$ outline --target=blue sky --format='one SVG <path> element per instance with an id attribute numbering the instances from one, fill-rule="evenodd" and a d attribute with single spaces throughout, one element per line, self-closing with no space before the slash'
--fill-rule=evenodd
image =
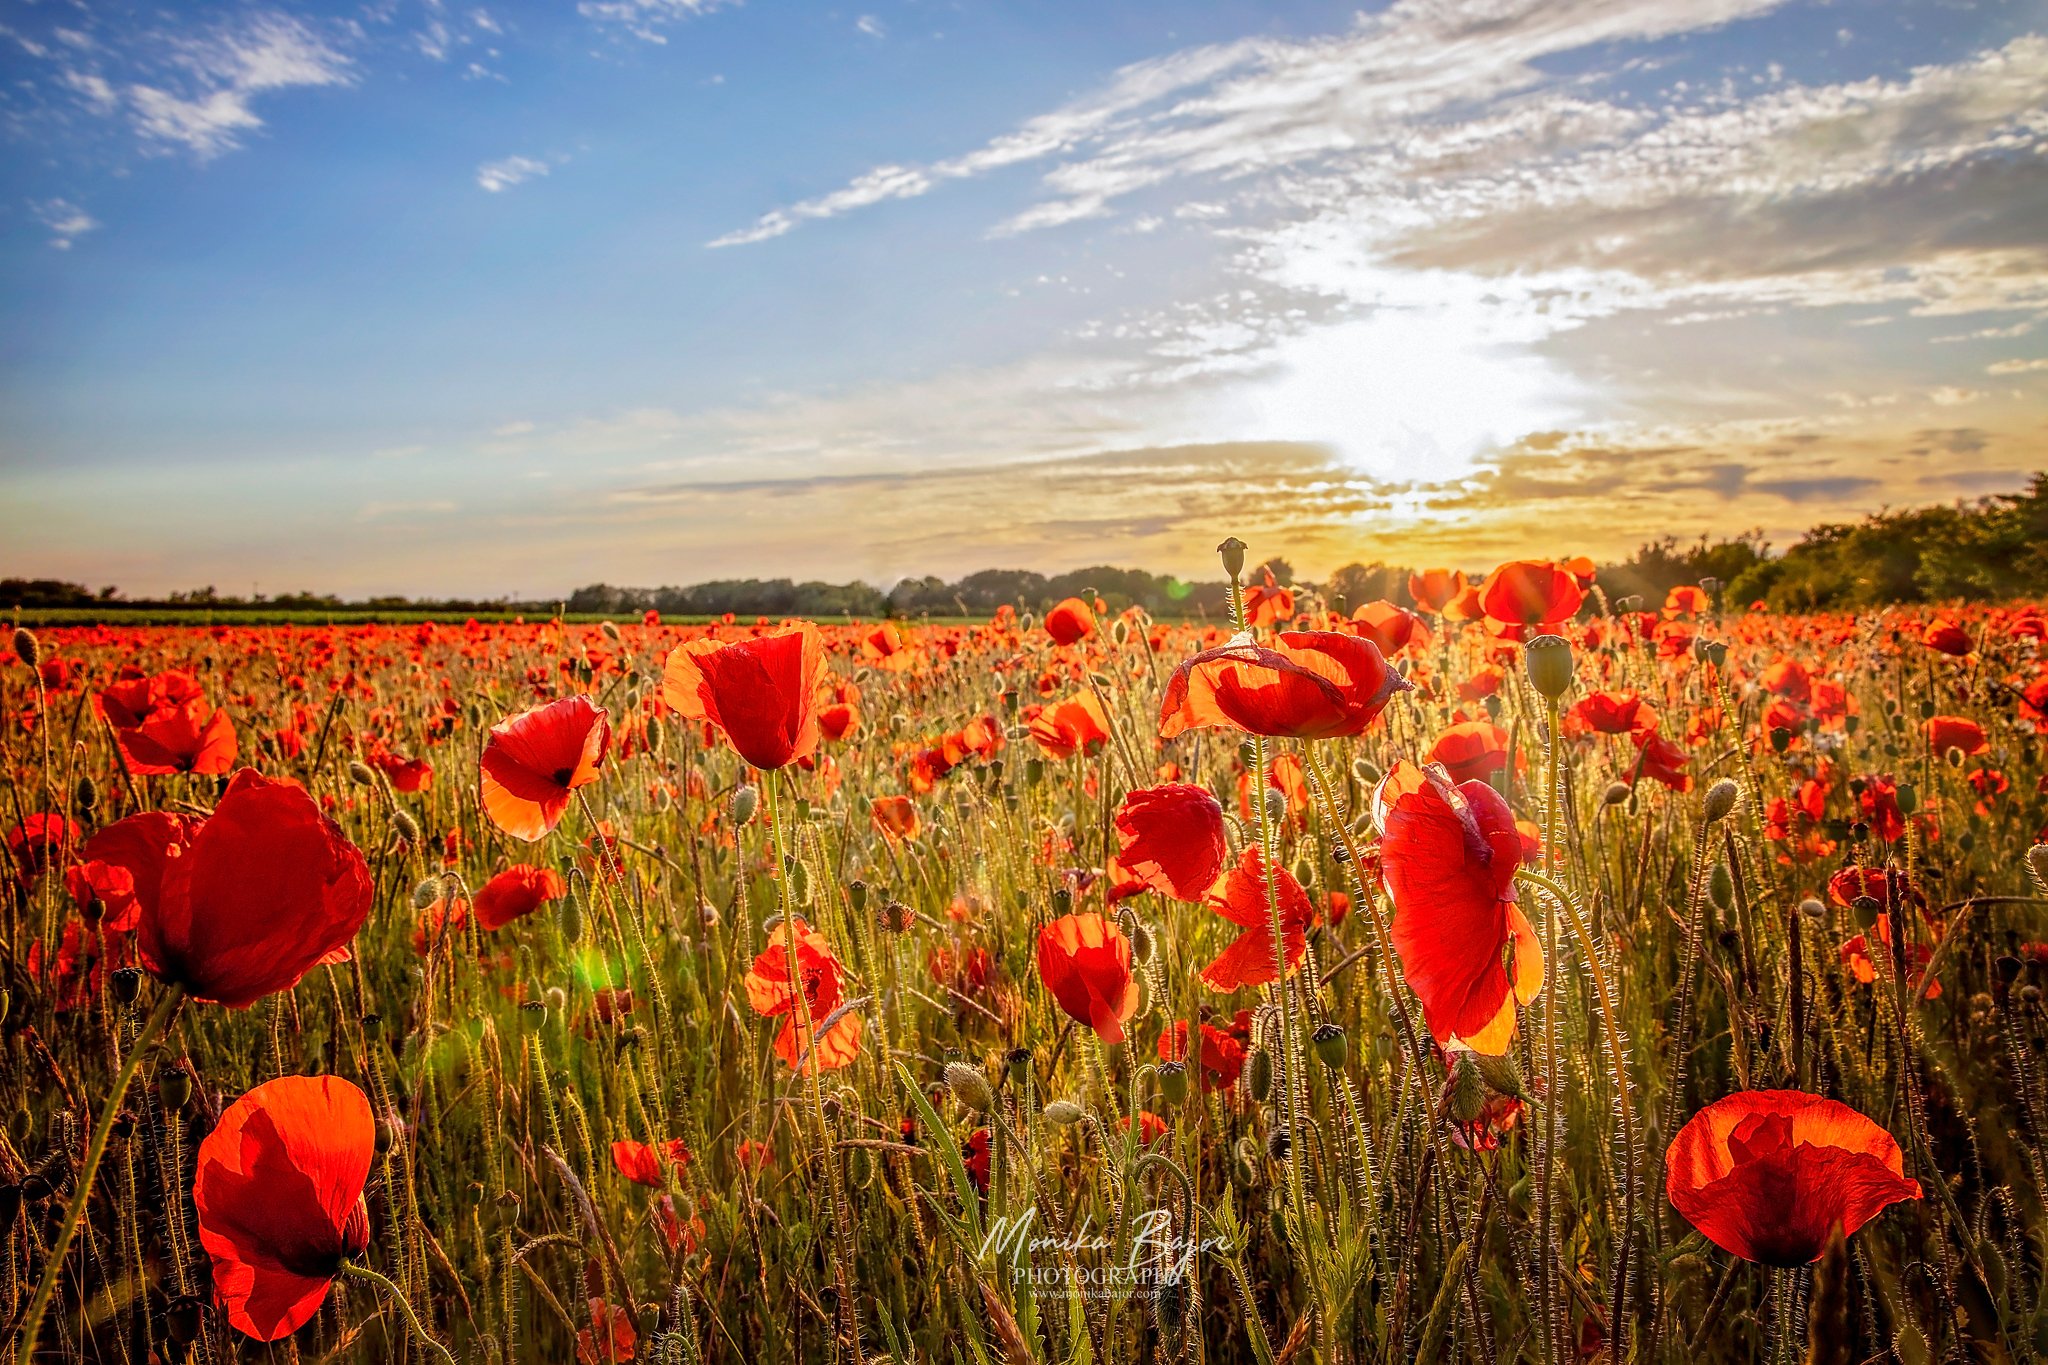
<path id="1" fill-rule="evenodd" d="M 2012 488 L 2048 459 L 2048 4 L 1734 0 L 1489 0 L 1366 7 L 1256 4 L 805 4 L 590 0 L 583 4 L 135 5 L 0 3 L 0 497 L 11 525 L 0 573 L 58 574 L 143 592 L 189 587 L 544 594 L 594 580 L 649 584 L 748 574 L 843 578 L 1111 562 L 1208 573 L 1213 543 L 1232 532 L 1314 571 L 1355 559 L 1480 564 L 1513 553 L 1622 553 L 1648 535 L 1763 528 L 1781 541 L 1817 519 Z"/>

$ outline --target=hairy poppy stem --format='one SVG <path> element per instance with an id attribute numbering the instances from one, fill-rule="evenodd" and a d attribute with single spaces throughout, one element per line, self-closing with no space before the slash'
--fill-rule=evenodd
<path id="1" fill-rule="evenodd" d="M 1558 1124 L 1560 1108 L 1558 1034 L 1557 1016 L 1562 1003 L 1562 992 L 1554 988 L 1544 995 L 1541 1052 L 1546 1101 L 1540 1113 L 1538 1186 L 1538 1266 L 1539 1304 L 1544 1340 L 1543 1360 L 1559 1361 L 1562 1326 L 1557 1291 L 1560 1270 L 1556 1242 L 1555 1201 L 1555 1154 L 1559 1137 Z M 1560 706 L 1556 696 L 1547 698 L 1545 742 L 1546 772 L 1542 850 L 1546 873 L 1554 864 L 1559 796 L 1559 759 L 1557 732 L 1560 722 Z M 1565 901 L 1560 897 L 1543 919 L 1543 951 L 1548 970 L 1555 971 L 1558 960 L 1558 927 Z"/>
<path id="2" fill-rule="evenodd" d="M 351 1261 L 343 1261 L 340 1268 L 343 1276 L 364 1281 L 380 1290 L 397 1307 L 409 1330 L 420 1343 L 447 1365 L 455 1365 L 455 1358 L 446 1346 L 428 1332 L 406 1295 L 395 1283 L 380 1273 Z"/>
<path id="3" fill-rule="evenodd" d="M 103 1105 L 89 1142 L 85 1159 L 77 1174 L 73 1195 L 48 1253 L 45 1268 L 23 1323 L 16 1356 L 17 1365 L 31 1365 L 43 1317 L 55 1292 L 69 1246 L 83 1220 L 92 1187 L 125 1096 L 144 1057 L 167 1026 L 185 996 L 182 986 L 168 986 L 133 1045 Z"/>

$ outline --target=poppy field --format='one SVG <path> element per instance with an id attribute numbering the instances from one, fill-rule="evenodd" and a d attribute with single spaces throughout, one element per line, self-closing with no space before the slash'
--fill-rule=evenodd
<path id="1" fill-rule="evenodd" d="M 1415 573 L 1402 600 L 1355 603 L 1244 571 L 1244 547 L 1225 542 L 1231 620 L 1161 620 L 1084 596 L 968 622 L 735 620 L 20 628 L 0 670 L 4 925 L 0 925 L 0 1316 L 14 1361 L 885 1362 L 2015 1362 L 2048 1358 L 2048 1013 L 2048 611 L 2024 603 L 1787 614 L 1686 585 L 1659 602 L 1607 600 L 1584 560 Z"/>

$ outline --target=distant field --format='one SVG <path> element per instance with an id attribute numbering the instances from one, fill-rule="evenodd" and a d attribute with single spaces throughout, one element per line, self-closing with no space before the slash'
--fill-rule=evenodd
<path id="1" fill-rule="evenodd" d="M 54 628 L 100 625 L 128 626 L 203 627 L 216 625 L 316 627 L 334 625 L 443 623 L 456 625 L 470 619 L 486 623 L 509 623 L 522 619 L 531 622 L 553 619 L 553 613 L 467 612 L 397 609 L 296 610 L 260 608 L 151 607 L 129 609 L 67 608 L 23 608 L 9 612 L 9 619 L 28 626 Z M 634 613 L 568 613 L 559 618 L 572 624 L 596 624 L 609 620 L 621 623 L 638 618 Z M 704 616 L 664 616 L 665 625 L 700 624 L 712 619 Z M 811 618 L 822 624 L 848 624 L 853 618 L 827 616 Z"/>

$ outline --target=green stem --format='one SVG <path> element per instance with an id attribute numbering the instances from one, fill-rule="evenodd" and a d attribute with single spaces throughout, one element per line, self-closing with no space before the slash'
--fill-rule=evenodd
<path id="1" fill-rule="evenodd" d="M 1559 1279 L 1555 1217 L 1555 1163 L 1561 1095 L 1559 1077 L 1557 1016 L 1563 999 L 1555 986 L 1544 993 L 1541 1050 L 1545 1100 L 1540 1117 L 1538 1196 L 1539 1245 L 1538 1252 L 1540 1307 L 1544 1338 L 1542 1359 L 1555 1363 L 1559 1358 L 1560 1320 L 1557 1290 Z M 1546 778 L 1542 848 L 1546 873 L 1554 864 L 1558 801 L 1558 755 L 1557 732 L 1560 720 L 1559 699 L 1547 697 Z M 1543 943 L 1546 971 L 1557 971 L 1559 910 L 1554 907 L 1543 918 Z"/>
<path id="2" fill-rule="evenodd" d="M 455 1365 L 455 1358 L 448 1348 L 427 1331 L 404 1292 L 388 1278 L 366 1266 L 345 1260 L 339 1270 L 343 1276 L 364 1281 L 381 1290 L 397 1307 L 409 1330 L 420 1343 L 447 1365 Z"/>
<path id="3" fill-rule="evenodd" d="M 167 988 L 133 1045 L 105 1101 L 90 1140 L 84 1162 L 77 1174 L 74 1192 L 47 1258 L 46 1266 L 22 1325 L 15 1365 L 31 1365 L 42 1320 L 52 1298 L 71 1242 L 83 1220 L 91 1189 L 122 1104 L 143 1058 L 163 1031 L 185 996 L 183 988 L 175 985 Z"/>

